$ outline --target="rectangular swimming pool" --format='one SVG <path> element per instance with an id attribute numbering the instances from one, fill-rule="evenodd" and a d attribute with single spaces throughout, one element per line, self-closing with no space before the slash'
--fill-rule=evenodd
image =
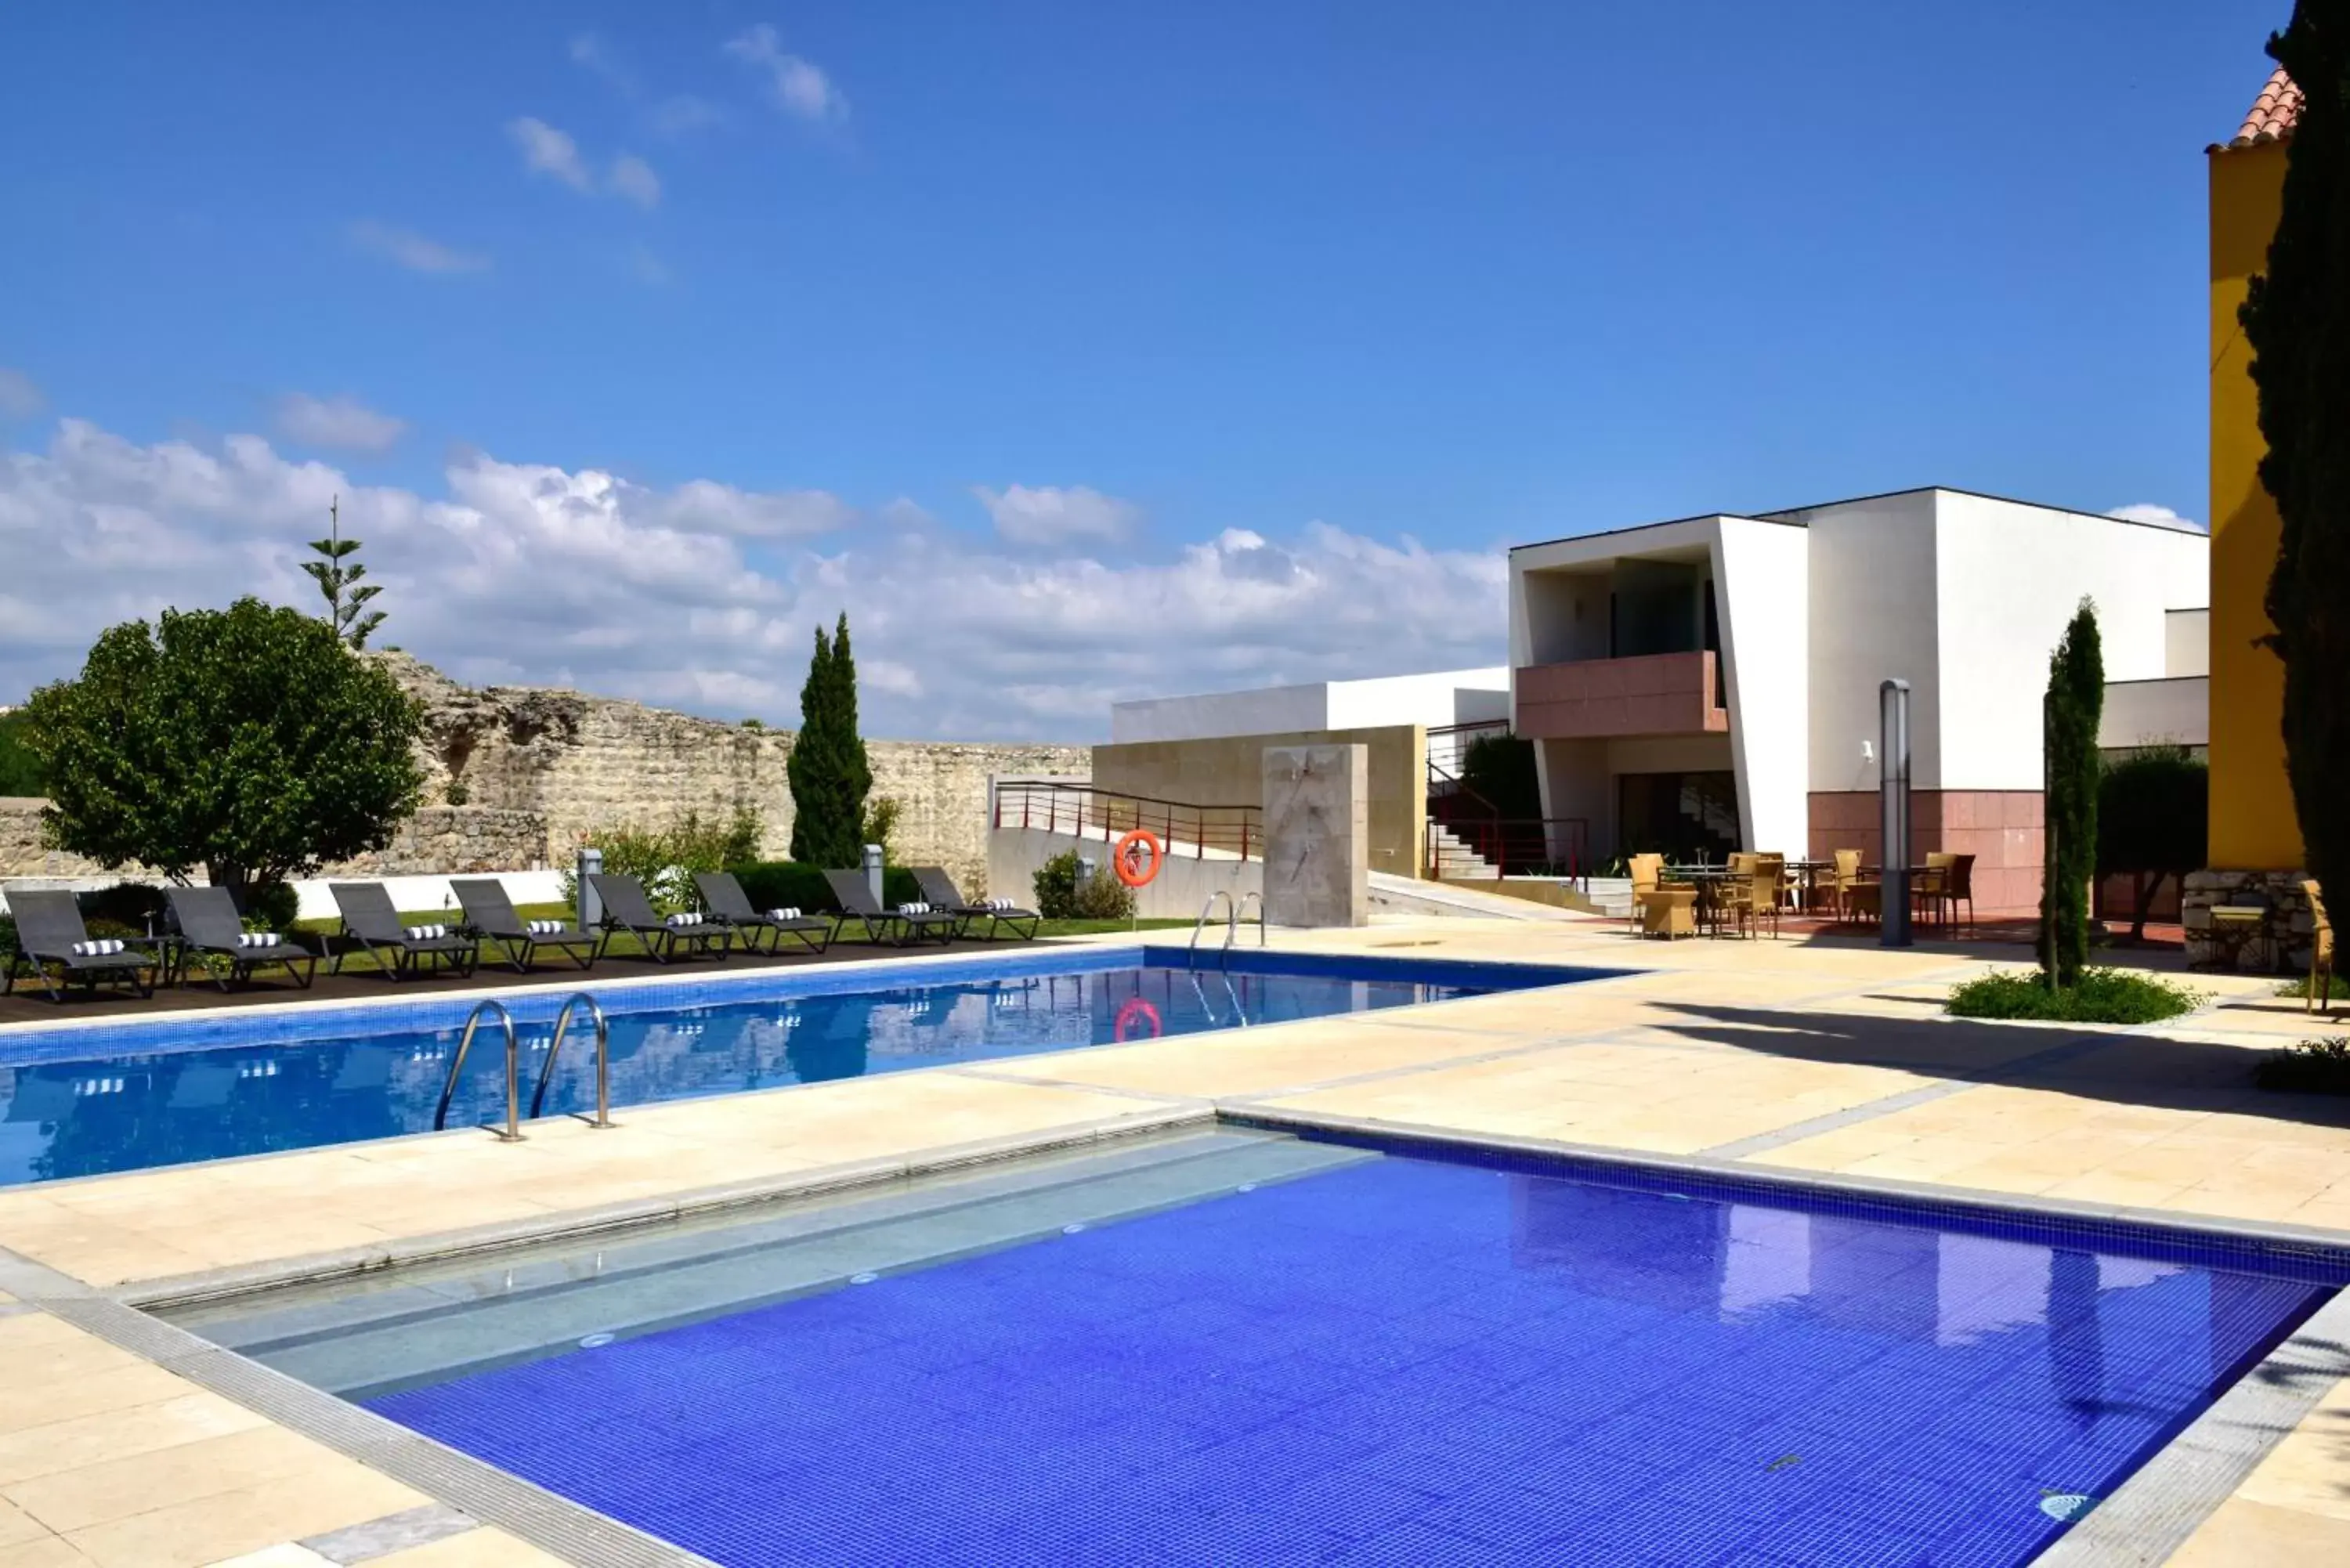
<path id="1" fill-rule="evenodd" d="M 190 1329 L 729 1568 L 902 1563 L 1857 1565 L 2006 1568 L 2034 1557 L 2350 1278 L 2341 1257 L 2293 1256 L 2108 1223 L 2090 1229 L 1531 1158 L 1436 1158 L 1228 1127 L 1149 1138 L 840 1199 L 167 1314 Z"/>
<path id="2" fill-rule="evenodd" d="M 1244 951 L 1194 970 L 1181 948 L 1139 947 L 1022 953 L 927 966 L 893 981 L 884 966 L 796 969 L 676 982 L 600 984 L 593 992 L 610 1015 L 611 1100 L 619 1106 L 1408 1005 L 1492 991 L 1573 982 L 1609 971 Z M 0 1186 L 430 1131 L 470 1000 L 426 999 L 406 1003 L 316 1010 L 270 1008 L 78 1029 L 0 1033 Z M 460 1127 L 504 1116 L 504 1039 L 484 1029 L 468 1054 L 447 1125 Z M 521 1025 L 526 1102 L 567 992 L 559 987 L 501 994 Z M 592 1048 L 581 1018 L 559 1054 L 546 1106 L 549 1115 L 593 1106 Z"/>

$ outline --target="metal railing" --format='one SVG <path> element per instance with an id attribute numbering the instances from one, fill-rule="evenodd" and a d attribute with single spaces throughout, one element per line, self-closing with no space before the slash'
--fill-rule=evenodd
<path id="1" fill-rule="evenodd" d="M 523 1141 L 525 1136 L 520 1130 L 520 1051 L 515 1022 L 504 1005 L 494 999 L 480 1002 L 467 1017 L 437 1106 L 433 1127 L 436 1131 L 443 1129 L 470 1047 L 484 1016 L 494 1013 L 504 1032 L 505 1043 L 505 1123 L 504 1128 L 491 1127 L 502 1142 Z M 530 1115 L 533 1120 L 541 1115 L 560 1048 L 577 1008 L 585 1003 L 595 1028 L 596 1113 L 589 1125 L 601 1129 L 615 1127 L 608 1115 L 608 1023 L 602 1008 L 590 994 L 580 992 L 567 1001 L 559 1012 L 532 1100 Z"/>
<path id="2" fill-rule="evenodd" d="M 1457 784 L 1469 751 L 1480 739 L 1505 737 L 1512 733 L 1512 723 L 1507 718 L 1428 728 L 1426 733 L 1427 753 L 1432 794 L 1437 789 L 1440 777 Z"/>
<path id="3" fill-rule="evenodd" d="M 1588 820 L 1581 818 L 1504 818 L 1461 817 L 1448 823 L 1430 825 L 1427 877 L 1440 881 L 1520 876 L 1553 876 L 1580 884 L 1588 881 Z"/>
<path id="4" fill-rule="evenodd" d="M 567 1001 L 560 1012 L 532 1101 L 531 1115 L 534 1120 L 541 1115 L 559 1053 L 576 1008 L 584 1002 L 592 1020 L 595 1034 L 594 1070 L 597 1110 L 588 1126 L 603 1130 L 616 1126 L 608 1116 L 608 1021 L 599 1003 L 584 991 Z"/>
<path id="5" fill-rule="evenodd" d="M 523 1141 L 524 1136 L 519 1130 L 519 1056 L 517 1037 L 513 1019 L 503 1004 L 494 1000 L 486 1000 L 476 1005 L 467 1017 L 436 1111 L 434 1130 L 442 1130 L 464 1061 L 483 1016 L 494 1013 L 504 1029 L 505 1043 L 506 1122 L 503 1130 L 494 1129 L 502 1142 Z"/>
<path id="6" fill-rule="evenodd" d="M 1263 852 L 1263 815 L 1257 805 L 1201 805 L 1095 789 L 1092 785 L 1048 781 L 1019 781 L 999 784 L 994 794 L 993 826 L 998 828 L 1028 828 L 1109 842 L 1139 828 L 1159 836 L 1170 857 L 1202 859 L 1227 857 L 1245 861 L 1261 859 Z"/>

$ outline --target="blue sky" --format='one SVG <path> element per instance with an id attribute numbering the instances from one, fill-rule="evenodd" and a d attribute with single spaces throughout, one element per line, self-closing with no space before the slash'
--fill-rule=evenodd
<path id="1" fill-rule="evenodd" d="M 257 561 L 304 533 L 317 484 L 354 495 L 422 654 L 473 679 L 579 680 L 708 711 L 788 712 L 798 673 L 775 666 L 831 600 L 875 622 L 899 690 L 875 696 L 899 728 L 1089 732 L 1112 696 L 1497 655 L 1503 618 L 1488 557 L 1506 544 L 1700 511 L 1765 509 L 1935 482 L 2097 511 L 2135 503 L 2204 511 L 2204 145 L 2230 132 L 2270 67 L 2260 48 L 2284 3 L 2070 0 L 2065 5 L 1679 6 L 1326 5 L 65 6 L 16 8 L 0 63 L 0 206 L 10 217 L 0 255 L 0 436 L 21 518 L 135 505 L 149 534 Z M 451 506 L 535 545 L 473 620 L 609 561 L 571 546 L 582 507 L 645 549 L 717 540 L 703 567 L 749 577 L 699 601 L 679 583 L 645 587 L 646 611 L 767 652 L 729 670 L 677 665 L 572 634 L 600 598 L 504 641 L 438 605 L 432 531 L 470 527 Z M 95 585 L 86 610 L 0 598 L 0 688 L 67 673 L 99 627 L 147 601 Z M 943 678 L 906 599 L 974 589 L 1030 611 L 957 626 L 1007 707 Z M 1378 617 L 1331 616 L 1388 557 L 1435 563 Z M 1222 615 L 1217 582 L 1297 583 L 1319 587 Z M 196 591 L 181 571 L 146 595 Z"/>

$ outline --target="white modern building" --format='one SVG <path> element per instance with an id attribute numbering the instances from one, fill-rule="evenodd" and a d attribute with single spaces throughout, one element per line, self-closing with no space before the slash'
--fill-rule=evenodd
<path id="1" fill-rule="evenodd" d="M 1416 725 L 1434 729 L 1507 719 L 1510 710 L 1511 671 L 1504 667 L 1358 680 L 1325 681 L 1212 694 L 1131 701 L 1112 706 L 1111 743 L 1192 741 L 1238 736 Z"/>
<path id="2" fill-rule="evenodd" d="M 2209 537 L 2190 528 L 2084 514 L 1941 488 L 1928 488 L 1760 515 L 1706 515 L 1516 547 L 1510 555 L 1511 712 L 1517 734 L 1534 742 L 1546 816 L 1580 819 L 1594 854 L 1754 847 L 1819 856 L 1846 846 L 1877 859 L 1878 692 L 1882 680 L 1902 678 L 1911 685 L 1913 849 L 1974 853 L 1976 904 L 1984 913 L 2035 907 L 2041 862 L 2041 703 L 2051 650 L 2083 597 L 2096 605 L 2108 681 L 2152 683 L 2147 716 L 2109 720 L 2104 742 L 2201 739 L 2191 708 L 2202 666 L 2199 615 L 2208 602 Z M 2118 734 L 2131 723 L 2195 732 Z"/>

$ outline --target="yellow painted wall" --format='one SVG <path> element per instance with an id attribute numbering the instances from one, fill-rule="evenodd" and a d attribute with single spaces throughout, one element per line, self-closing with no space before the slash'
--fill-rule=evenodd
<path id="1" fill-rule="evenodd" d="M 1186 741 L 1110 743 L 1092 748 L 1094 789 L 1198 805 L 1263 805 L 1263 752 L 1269 747 L 1364 743 L 1368 750 L 1369 868 L 1407 877 L 1420 876 L 1425 854 L 1427 761 L 1425 731 L 1415 725 L 1274 733 Z"/>
<path id="2" fill-rule="evenodd" d="M 2252 870 L 2293 869 L 2303 865 L 2303 848 L 2285 768 L 2282 732 L 2282 666 L 2273 652 L 2254 643 L 2272 629 L 2262 602 L 2280 545 L 2281 523 L 2272 500 L 2261 486 L 2256 468 L 2265 448 L 2258 429 L 2256 388 L 2247 373 L 2251 355 L 2236 317 L 2251 275 L 2262 270 L 2279 214 L 2285 145 L 2272 142 L 2210 153 L 2210 859 L 2214 867 Z"/>

